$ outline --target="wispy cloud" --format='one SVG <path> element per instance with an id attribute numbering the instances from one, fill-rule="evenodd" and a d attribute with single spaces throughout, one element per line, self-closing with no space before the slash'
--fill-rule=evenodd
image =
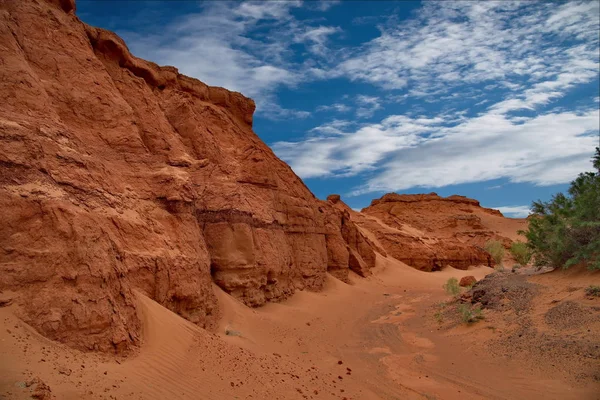
<path id="1" fill-rule="evenodd" d="M 364 95 L 359 95 L 356 100 L 358 107 L 356 111 L 356 116 L 360 118 L 368 118 L 372 116 L 378 110 L 382 108 L 380 101 L 377 97 Z"/>
<path id="2" fill-rule="evenodd" d="M 308 43 L 308 48 L 313 53 L 322 56 L 326 55 L 328 48 L 327 44 L 331 35 L 341 32 L 340 27 L 324 26 L 320 26 L 316 27 L 306 27 L 295 34 L 294 39 L 295 43 Z"/>
<path id="3" fill-rule="evenodd" d="M 353 109 L 349 106 L 341 103 L 334 103 L 336 104 L 318 106 L 316 110 L 319 112 L 323 112 L 334 111 L 341 113 L 345 113 L 350 111 Z"/>
<path id="4" fill-rule="evenodd" d="M 529 215 L 531 211 L 529 206 L 502 206 L 498 207 L 491 207 L 498 210 L 504 215 L 515 218 L 524 218 Z"/>
<path id="5" fill-rule="evenodd" d="M 275 143 L 274 149 L 302 177 L 360 176 L 363 182 L 351 190 L 353 195 L 384 191 L 396 191 L 416 187 L 436 187 L 498 179 L 544 185 L 569 182 L 580 171 L 590 168 L 589 158 L 598 142 L 600 119 L 596 100 L 597 90 L 577 105 L 569 104 L 552 107 L 555 102 L 583 85 L 589 85 L 598 80 L 599 56 L 598 31 L 600 27 L 599 2 L 572 2 L 563 4 L 536 2 L 427 2 L 413 19 L 383 26 L 380 36 L 356 51 L 329 73 L 371 83 L 391 92 L 392 96 L 358 96 L 356 116 L 369 119 L 387 101 L 411 102 L 409 110 L 384 117 L 377 122 L 329 125 L 324 124 L 312 130 L 304 141 Z M 475 115 L 467 109 L 449 109 L 443 105 L 452 99 L 467 100 L 474 105 L 488 107 Z M 415 99 L 442 106 L 442 110 L 434 112 L 421 107 Z"/>
<path id="6" fill-rule="evenodd" d="M 273 1 L 263 2 L 248 1 L 244 2 L 204 2 L 197 13 L 189 14 L 174 20 L 169 24 L 161 28 L 160 33 L 145 32 L 140 34 L 130 32 L 125 34 L 128 44 L 136 55 L 164 65 L 175 65 L 184 74 L 195 77 L 211 85 L 225 87 L 256 99 L 258 112 L 266 118 L 303 118 L 309 115 L 308 111 L 283 109 L 277 102 L 276 91 L 283 87 L 293 87 L 314 77 L 308 59 L 300 64 L 291 60 L 295 54 L 290 48 L 293 43 L 304 45 L 308 51 L 316 56 L 326 54 L 329 36 L 340 32 L 340 28 L 321 25 L 314 26 L 311 21 L 302 21 L 295 18 L 291 12 L 305 5 L 300 1 Z M 318 9 L 326 9 L 333 4 L 323 2 Z"/>
<path id="7" fill-rule="evenodd" d="M 319 10 L 322 11 L 326 11 L 335 6 L 341 3 L 341 0 L 318 0 L 316 1 L 312 1 L 308 3 L 308 7 L 314 8 Z"/>
<path id="8" fill-rule="evenodd" d="M 577 85 L 591 81 L 598 77 L 598 72 L 600 68 L 600 64 L 597 59 L 598 55 L 596 52 L 596 61 L 593 54 L 586 45 L 580 45 L 564 50 L 565 57 L 561 65 L 561 72 L 556 75 L 552 78 L 536 83 L 530 88 L 523 91 L 500 103 L 494 105 L 491 109 L 501 113 L 523 109 L 534 110 L 536 106 L 549 104 L 552 100 L 561 97 L 570 89 Z"/>
<path id="9" fill-rule="evenodd" d="M 518 90 L 523 82 L 535 82 L 544 79 L 557 81 L 557 85 L 564 87 L 580 79 L 589 79 L 591 73 L 598 70 L 598 16 L 600 12 L 599 2 L 571 2 L 557 7 L 556 3 L 534 2 L 448 2 L 427 2 L 414 19 L 398 24 L 390 24 L 382 29 L 382 34 L 344 61 L 332 71 L 332 75 L 347 76 L 353 80 L 366 81 L 387 89 L 404 89 L 410 86 L 413 96 L 437 96 L 450 90 L 456 91 L 480 82 L 497 82 L 509 90 Z M 537 92 L 530 93 L 530 101 L 545 101 L 556 94 L 540 85 Z M 566 42 L 576 40 L 578 45 L 570 47 Z M 548 96 L 540 98 L 539 90 Z M 574 76 L 567 75 L 575 68 Z"/>
<path id="10" fill-rule="evenodd" d="M 404 148 L 397 149 L 392 157 L 381 166 L 381 172 L 357 189 L 355 193 L 398 190 L 414 187 L 435 187 L 505 178 L 513 182 L 525 182 L 540 185 L 549 185 L 569 182 L 579 172 L 590 168 L 589 157 L 598 141 L 598 134 L 600 114 L 596 108 L 581 114 L 569 112 L 539 115 L 520 123 L 515 123 L 503 116 L 489 113 L 458 125 L 437 130 L 435 139 L 423 140 L 409 151 Z"/>
<path id="11" fill-rule="evenodd" d="M 414 119 L 406 116 L 395 115 L 387 118 L 379 123 L 359 125 L 346 121 L 336 120 L 314 128 L 311 132 L 317 132 L 317 136 L 312 135 L 303 142 L 278 142 L 273 145 L 274 150 L 280 157 L 289 162 L 296 173 L 305 178 L 312 177 L 337 175 L 342 176 L 349 176 L 373 169 L 386 156 L 400 149 L 414 147 L 422 141 L 421 135 L 432 131 L 432 127 L 437 124 L 438 120 L 423 118 Z"/>
<path id="12" fill-rule="evenodd" d="M 379 123 L 363 125 L 356 129 L 337 128 L 334 134 L 329 134 L 329 125 L 317 129 L 322 134 L 297 143 L 278 142 L 273 149 L 303 177 L 355 175 L 367 171 L 377 172 L 354 190 L 353 194 L 384 191 L 393 191 L 417 187 L 435 187 L 505 178 L 515 182 L 526 182 L 542 185 L 547 185 L 568 182 L 579 172 L 589 168 L 589 157 L 597 143 L 600 116 L 597 108 L 578 114 L 570 112 L 544 114 L 516 123 L 504 116 L 490 112 L 451 126 L 440 124 L 438 119 L 413 118 L 397 115 L 388 117 Z"/>

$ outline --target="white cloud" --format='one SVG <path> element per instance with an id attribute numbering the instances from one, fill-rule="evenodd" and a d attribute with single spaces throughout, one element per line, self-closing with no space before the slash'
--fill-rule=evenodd
<path id="1" fill-rule="evenodd" d="M 580 172 L 590 168 L 589 158 L 598 140 L 600 114 L 596 108 L 581 113 L 565 112 L 539 115 L 514 122 L 509 117 L 492 112 L 448 125 L 446 121 L 458 121 L 450 116 L 443 118 L 412 118 L 401 115 L 389 116 L 379 123 L 362 125 L 350 130 L 353 125 L 337 122 L 335 128 L 327 124 L 314 129 L 319 135 L 298 143 L 278 142 L 273 147 L 277 154 L 289 163 L 301 177 L 349 176 L 371 171 L 371 177 L 353 191 L 354 195 L 372 192 L 395 191 L 416 187 L 436 187 L 505 178 L 513 182 L 525 182 L 541 185 L 548 185 L 569 182 Z"/>
<path id="2" fill-rule="evenodd" d="M 327 105 L 322 105 L 317 107 L 317 111 L 319 112 L 324 111 L 322 112 L 331 111 L 336 111 L 341 113 L 345 113 L 351 111 L 352 108 L 350 106 L 340 103 L 333 103 L 335 104 Z"/>
<path id="3" fill-rule="evenodd" d="M 360 118 L 370 118 L 378 110 L 382 108 L 380 101 L 377 97 L 364 95 L 359 95 L 356 99 L 358 106 L 356 112 L 356 116 Z"/>
<path id="4" fill-rule="evenodd" d="M 257 103 L 257 112 L 268 118 L 302 118 L 308 115 L 307 111 L 283 109 L 277 102 L 276 91 L 283 87 L 294 87 L 303 82 L 315 78 L 311 71 L 310 60 L 306 59 L 302 65 L 291 61 L 294 52 L 289 48 L 292 43 L 301 43 L 314 54 L 326 54 L 328 37 L 340 31 L 338 27 L 312 26 L 309 21 L 298 21 L 290 12 L 304 4 L 300 1 L 272 1 L 264 2 L 248 1 L 243 2 L 204 2 L 201 12 L 186 15 L 161 28 L 160 34 L 145 34 L 125 33 L 128 44 L 135 55 L 154 61 L 162 65 L 174 65 L 184 74 L 197 78 L 210 85 L 221 86 L 253 98 Z"/>
<path id="5" fill-rule="evenodd" d="M 312 53 L 322 56 L 326 55 L 328 50 L 327 43 L 331 35 L 341 32 L 340 27 L 321 26 L 316 27 L 307 27 L 302 31 L 295 34 L 294 41 L 298 43 L 309 43 L 308 47 Z"/>
<path id="6" fill-rule="evenodd" d="M 524 218 L 529 215 L 531 211 L 529 206 L 503 206 L 499 207 L 491 207 L 498 210 L 504 215 L 515 218 Z"/>
<path id="7" fill-rule="evenodd" d="M 341 3 L 341 0 L 319 0 L 315 2 L 313 1 L 309 2 L 309 6 L 312 6 L 317 9 L 321 11 L 326 11 L 335 6 Z"/>
<path id="8" fill-rule="evenodd" d="M 354 126 L 352 122 L 344 120 L 339 120 L 335 119 L 329 122 L 311 129 L 310 133 L 317 133 L 323 135 L 344 135 L 344 130 L 348 129 L 350 126 Z"/>
<path id="9" fill-rule="evenodd" d="M 314 128 L 302 142 L 277 142 L 273 149 L 303 177 L 328 177 L 360 175 L 363 183 L 352 189 L 354 195 L 372 192 L 395 191 L 418 187 L 435 187 L 500 179 L 544 185 L 570 182 L 579 172 L 591 168 L 589 158 L 598 142 L 600 118 L 596 100 L 583 98 L 584 103 L 551 105 L 575 89 L 598 80 L 600 15 L 598 2 L 573 2 L 561 4 L 538 2 L 427 2 L 415 18 L 383 26 L 380 36 L 355 51 L 331 71 L 320 70 L 321 76 L 347 76 L 352 80 L 368 82 L 392 92 L 387 96 L 356 96 L 357 118 L 369 118 L 387 102 L 412 102 L 405 114 L 389 115 L 378 122 L 365 123 L 333 121 Z M 474 115 L 469 110 L 444 107 L 435 113 L 414 100 L 440 105 L 456 100 L 489 107 L 486 112 Z M 513 114 L 521 110 L 530 111 L 522 115 Z"/>
<path id="10" fill-rule="evenodd" d="M 540 185 L 549 185 L 569 182 L 580 172 L 590 168 L 589 158 L 597 144 L 600 116 L 597 109 L 578 114 L 570 112 L 542 114 L 522 122 L 515 123 L 505 116 L 492 113 L 469 119 L 461 124 L 436 130 L 434 139 L 422 138 L 417 146 L 409 150 L 405 148 L 394 149 L 393 156 L 379 167 L 381 172 L 356 190 L 356 194 L 377 191 L 393 191 L 416 187 L 436 187 L 505 178 L 513 182 L 525 182 Z"/>
<path id="11" fill-rule="evenodd" d="M 278 142 L 273 145 L 275 152 L 283 159 L 289 162 L 293 169 L 303 178 L 334 175 L 339 176 L 349 176 L 373 169 L 385 157 L 391 153 L 400 149 L 414 147 L 423 140 L 420 135 L 431 131 L 433 126 L 437 125 L 438 119 L 418 118 L 419 122 L 409 117 L 398 115 L 393 115 L 376 124 L 366 124 L 353 129 L 356 124 L 346 121 L 335 120 L 329 123 L 314 128 L 311 132 L 317 132 L 317 136 L 312 136 L 302 142 Z"/>
<path id="12" fill-rule="evenodd" d="M 598 36 L 598 28 L 597 23 L 599 16 L 599 3 L 595 1 L 581 1 L 563 4 L 554 11 L 550 18 L 547 19 L 545 24 L 546 30 L 565 36 L 573 35 L 579 39 L 588 39 L 597 40 Z"/>
<path id="13" fill-rule="evenodd" d="M 413 96 L 435 96 L 450 90 L 454 92 L 477 83 L 494 82 L 509 90 L 519 90 L 525 82 L 549 81 L 558 84 L 553 88 L 540 86 L 521 103 L 510 103 L 520 107 L 545 102 L 560 94 L 556 91 L 583 80 L 591 80 L 598 74 L 598 30 L 600 7 L 598 2 L 570 2 L 557 7 L 555 3 L 537 2 L 427 2 L 414 19 L 397 23 L 391 23 L 384 27 L 380 36 L 365 45 L 330 72 L 334 76 L 347 76 L 353 80 L 366 81 L 386 89 L 409 89 Z M 571 44 L 572 39 L 579 43 Z"/>
<path id="14" fill-rule="evenodd" d="M 307 111 L 283 108 L 275 102 L 269 101 L 265 101 L 262 105 L 261 111 L 264 116 L 264 114 L 268 115 L 268 118 L 272 120 L 304 119 L 310 116 L 312 114 Z"/>
<path id="15" fill-rule="evenodd" d="M 564 62 L 562 66 L 563 71 L 550 80 L 545 80 L 537 83 L 522 93 L 495 105 L 491 109 L 501 113 L 505 113 L 509 111 L 524 109 L 534 110 L 539 105 L 546 105 L 556 98 L 562 97 L 566 91 L 579 84 L 589 82 L 597 77 L 600 64 L 595 60 L 590 59 L 591 54 L 589 54 L 585 46 L 581 45 L 568 49 L 565 53 L 569 56 Z"/>
<path id="16" fill-rule="evenodd" d="M 248 1 L 240 3 L 238 7 L 234 7 L 230 10 L 232 14 L 240 16 L 244 18 L 256 20 L 267 19 L 273 19 L 277 20 L 290 18 L 289 11 L 292 7 L 301 7 L 301 0 L 289 0 L 291 1 L 269 2 L 257 2 Z"/>

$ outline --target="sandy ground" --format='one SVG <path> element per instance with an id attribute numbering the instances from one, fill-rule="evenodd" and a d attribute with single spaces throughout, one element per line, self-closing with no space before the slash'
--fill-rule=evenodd
<path id="1" fill-rule="evenodd" d="M 520 241 L 525 242 L 526 238 L 518 233 L 521 230 L 526 230 L 528 223 L 526 218 L 509 218 L 491 214 L 481 211 L 477 211 L 476 214 L 480 218 L 483 225 L 492 229 L 500 235 L 508 238 L 514 241 Z"/>
<path id="2" fill-rule="evenodd" d="M 353 285 L 347 285 L 329 276 L 325 290 L 319 293 L 301 292 L 285 302 L 251 310 L 214 286 L 224 312 L 218 332 L 210 333 L 195 326 L 142 295 L 137 295 L 142 314 L 144 341 L 137 355 L 118 360 L 102 355 L 81 353 L 45 339 L 12 315 L 11 307 L 0 308 L 0 399 L 28 399 L 37 385 L 27 383 L 37 377 L 50 387 L 53 397 L 59 399 L 418 399 L 600 399 L 600 381 L 592 379 L 577 380 L 563 370 L 561 363 L 527 363 L 528 357 L 512 357 L 508 342 L 504 352 L 491 351 L 510 329 L 500 314 L 489 313 L 484 320 L 471 326 L 439 324 L 433 316 L 437 304 L 449 299 L 441 287 L 448 278 L 472 275 L 479 279 L 494 271 L 485 267 L 475 267 L 467 271 L 449 269 L 431 273 L 417 271 L 393 259 L 380 257 L 374 276 L 366 279 L 353 277 Z M 591 307 L 600 307 L 600 300 L 583 298 L 583 287 L 600 280 L 598 273 L 572 273 L 554 273 L 528 278 L 549 289 L 541 292 L 541 301 L 536 303 L 534 315 L 543 315 L 553 304 L 549 297 L 585 302 Z M 600 327 L 592 324 L 596 336 Z M 537 323 L 544 324 L 541 316 Z"/>

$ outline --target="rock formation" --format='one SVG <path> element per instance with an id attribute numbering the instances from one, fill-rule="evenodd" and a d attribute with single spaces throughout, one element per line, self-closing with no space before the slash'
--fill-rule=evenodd
<path id="1" fill-rule="evenodd" d="M 512 240 L 499 232 L 496 226 L 506 220 L 499 211 L 481 207 L 478 201 L 461 196 L 451 196 L 443 198 L 434 193 L 414 195 L 402 195 L 391 193 L 372 201 L 370 206 L 362 210 L 354 220 L 363 229 L 372 233 L 381 247 L 390 255 L 418 269 L 426 271 L 438 270 L 447 266 L 464 269 L 472 265 L 483 265 L 492 266 L 493 262 L 488 253 L 482 249 L 487 240 L 498 240 L 509 246 Z"/>
<path id="2" fill-rule="evenodd" d="M 476 238 L 477 244 L 482 246 L 490 238 L 502 239 L 496 236 L 494 231 L 485 225 L 479 213 L 499 217 L 503 217 L 500 211 L 481 207 L 479 201 L 462 196 L 455 195 L 444 198 L 434 193 L 411 195 L 400 195 L 395 193 L 385 194 L 382 198 L 371 201 L 371 205 L 363 211 L 367 214 L 380 217 L 387 224 L 393 227 L 399 227 L 403 224 L 407 224 L 425 233 L 433 233 L 440 237 L 459 237 L 466 238 L 471 237 Z"/>
<path id="3" fill-rule="evenodd" d="M 361 276 L 365 277 L 369 275 L 371 270 L 375 265 L 375 251 L 376 247 L 361 233 L 351 217 L 351 211 L 348 206 L 341 202 L 339 195 L 329 195 L 327 201 L 334 206 L 334 212 L 337 229 L 332 230 L 335 232 L 341 232 L 341 236 L 347 248 L 348 254 L 348 264 L 350 269 Z"/>
<path id="4" fill-rule="evenodd" d="M 473 276 L 466 276 L 462 277 L 459 283 L 459 286 L 464 287 L 469 287 L 474 285 L 477 281 L 475 277 Z"/>
<path id="5" fill-rule="evenodd" d="M 252 132 L 254 102 L 242 95 L 182 75 L 173 67 L 164 67 L 133 57 L 122 40 L 111 32 L 85 25 L 76 17 L 74 0 L 0 1 L 0 211 L 3 225 L 0 234 L 0 291 L 12 301 L 21 317 L 46 337 L 83 349 L 124 352 L 138 344 L 141 329 L 132 295 L 136 289 L 199 326 L 212 326 L 218 314 L 212 281 L 251 307 L 283 299 L 300 289 L 320 290 L 327 271 L 346 281 L 349 269 L 366 276 L 376 259 L 370 246 L 346 213 L 327 202 L 318 201 L 297 176 Z"/>

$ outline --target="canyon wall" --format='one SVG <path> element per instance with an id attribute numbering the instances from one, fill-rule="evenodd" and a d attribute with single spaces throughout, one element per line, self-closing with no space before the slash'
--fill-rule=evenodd
<path id="1" fill-rule="evenodd" d="M 327 271 L 347 282 L 350 268 L 364 277 L 374 265 L 375 254 L 348 216 L 327 202 L 318 201 L 299 178 L 251 131 L 255 103 L 242 95 L 182 75 L 173 67 L 164 67 L 133 57 L 122 40 L 113 33 L 86 25 L 75 16 L 75 3 L 71 0 L 0 1 L 0 206 L 0 291 L 11 298 L 21 318 L 45 336 L 80 349 L 126 353 L 140 342 L 140 326 L 133 297 L 136 289 L 203 328 L 215 325 L 219 312 L 211 282 L 252 307 L 284 299 L 298 290 L 321 290 Z"/>

